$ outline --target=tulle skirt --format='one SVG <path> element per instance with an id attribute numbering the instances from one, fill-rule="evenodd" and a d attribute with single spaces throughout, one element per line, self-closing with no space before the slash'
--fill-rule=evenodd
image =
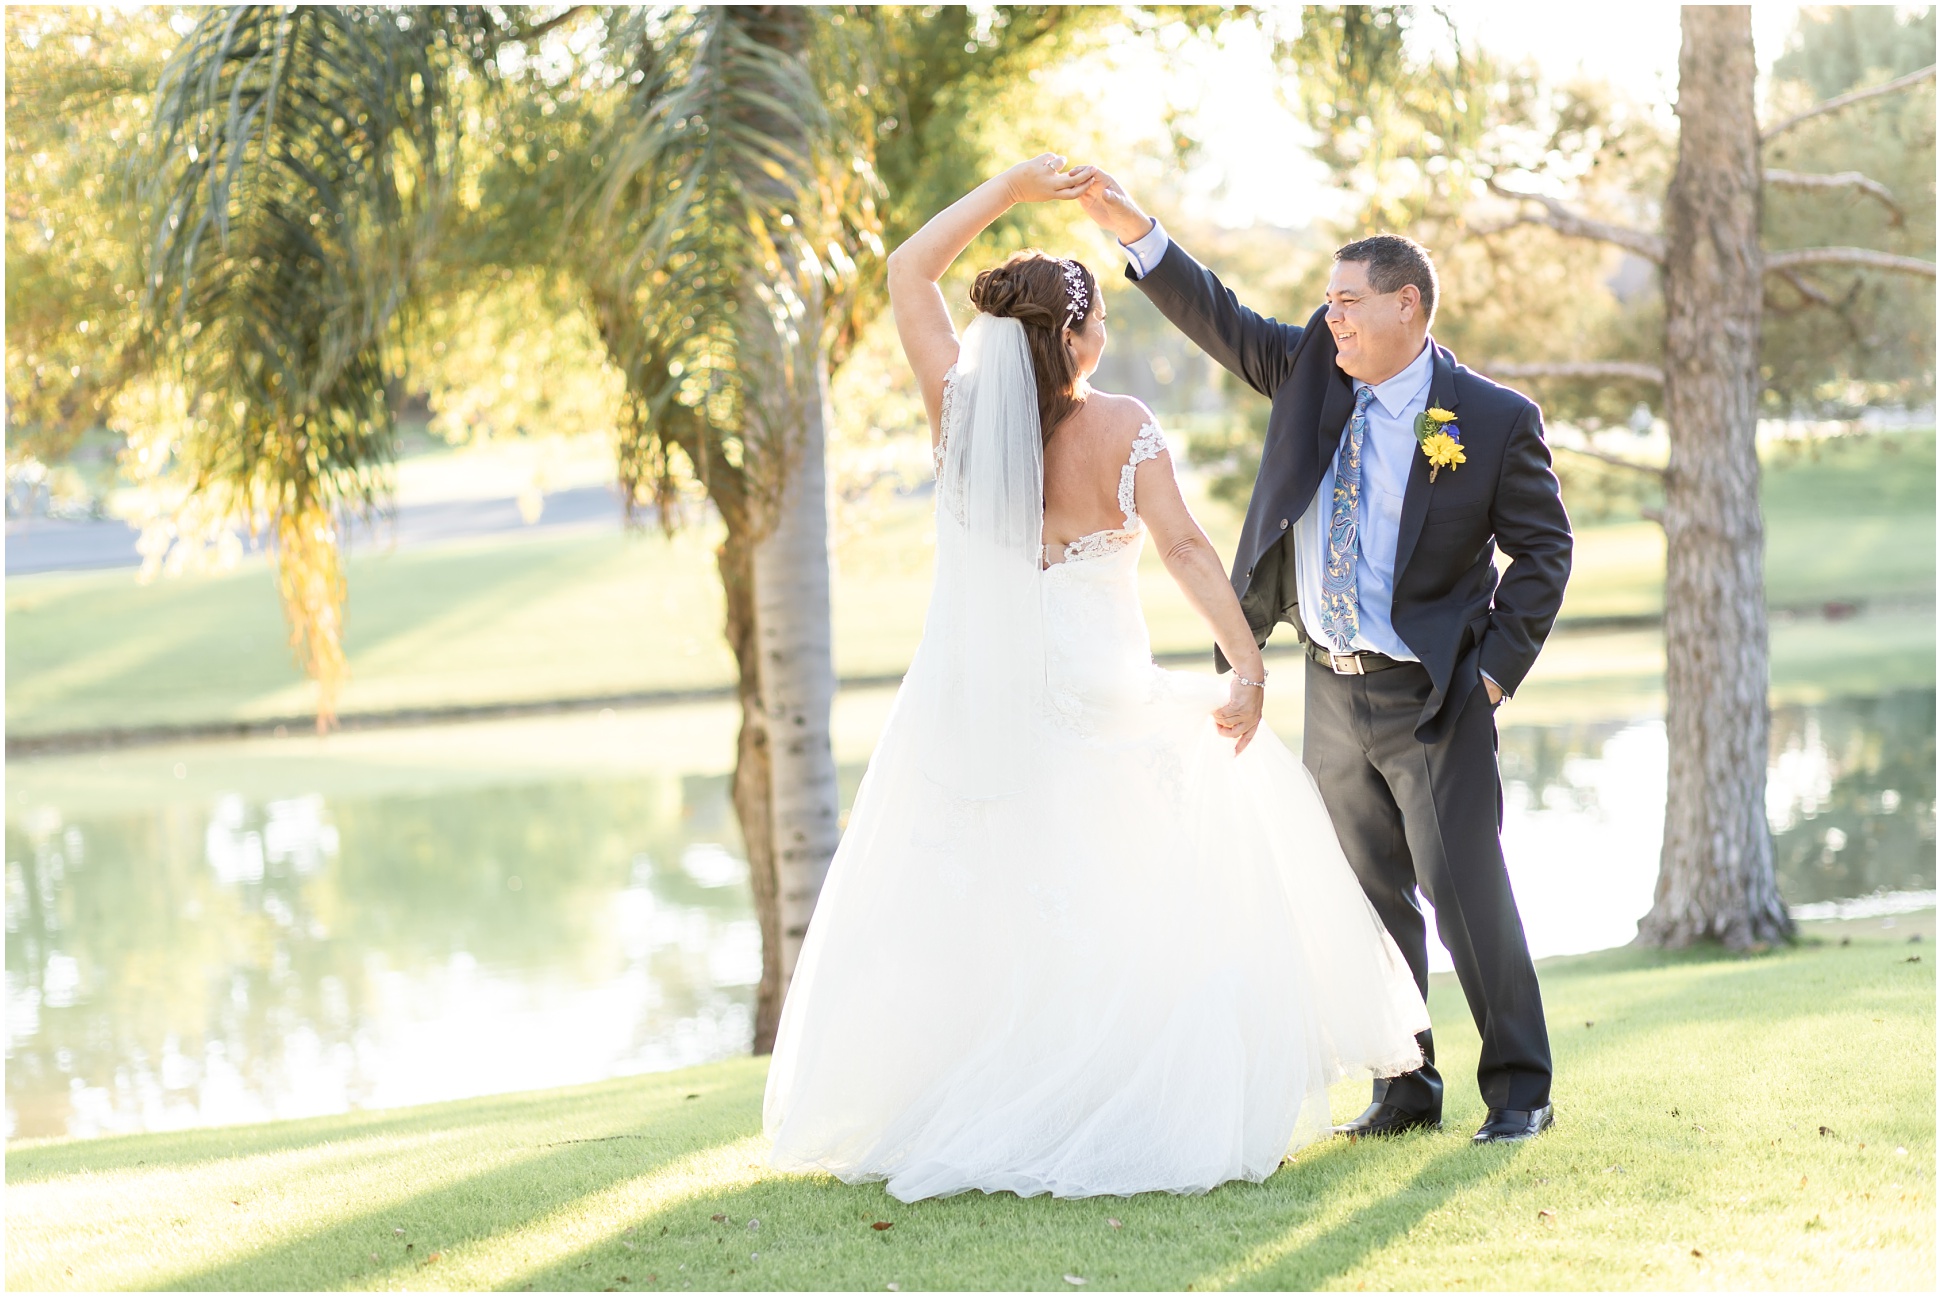
<path id="1" fill-rule="evenodd" d="M 812 920 L 781 1020 L 763 1111 L 777 1167 L 822 1170 L 850 1182 L 880 1180 L 904 1202 L 974 1189 L 1067 1197 L 1205 1191 L 1230 1180 L 1262 1181 L 1290 1151 L 1328 1128 L 1327 1087 L 1350 1075 L 1393 1075 L 1421 1064 L 1414 1037 L 1429 1021 L 1409 972 L 1348 867 L 1310 774 L 1266 727 L 1239 758 L 1208 716 L 1227 691 L 1210 675 L 1162 671 L 1148 662 L 1109 699 L 1068 697 L 1034 731 L 1033 780 L 1011 795 L 972 801 L 952 796 L 927 773 L 926 746 L 938 744 L 906 680 L 864 780 Z"/>

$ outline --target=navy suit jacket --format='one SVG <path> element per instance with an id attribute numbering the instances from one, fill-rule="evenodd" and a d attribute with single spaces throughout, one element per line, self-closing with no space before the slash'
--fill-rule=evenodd
<path id="1" fill-rule="evenodd" d="M 1506 692 L 1514 692 L 1530 670 L 1561 606 L 1571 561 L 1572 535 L 1535 402 L 1460 365 L 1449 351 L 1436 344 L 1429 403 L 1455 412 L 1466 463 L 1442 470 L 1432 484 L 1426 456 L 1414 457 L 1404 496 L 1395 561 L 1392 626 L 1429 672 L 1433 688 L 1416 728 L 1424 743 L 1443 737 L 1486 671 Z M 1173 242 L 1154 269 L 1133 281 L 1171 322 L 1222 365 L 1272 402 L 1260 465 L 1232 571 L 1233 584 L 1258 643 L 1264 646 L 1276 623 L 1286 621 L 1307 641 L 1299 613 L 1291 529 L 1311 503 L 1353 409 L 1353 381 L 1337 367 L 1334 341 L 1319 307 L 1302 327 L 1286 324 L 1248 309 L 1220 281 Z M 1510 560 L 1500 575 L 1494 561 L 1499 548 Z M 1216 647 L 1216 668 L 1230 668 Z"/>

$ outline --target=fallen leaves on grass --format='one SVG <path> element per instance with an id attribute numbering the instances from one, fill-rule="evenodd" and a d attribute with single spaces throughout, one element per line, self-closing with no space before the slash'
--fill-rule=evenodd
<path id="1" fill-rule="evenodd" d="M 1539 1210 L 1537 1214 L 1540 1221 L 1555 1224 L 1557 1220 L 1557 1213 L 1551 1209 L 1545 1208 Z"/>
<path id="2" fill-rule="evenodd" d="M 886 1231 L 893 1227 L 894 1222 L 884 1221 L 877 1221 L 872 1223 L 871 1228 L 877 1231 Z"/>
<path id="3" fill-rule="evenodd" d="M 1822 1125 L 1817 1128 L 1821 1137 L 1830 1137 L 1835 1135 L 1834 1130 L 1828 1126 Z"/>
<path id="4" fill-rule="evenodd" d="M 1118 1229 L 1122 1228 L 1122 1222 L 1116 1218 L 1108 1218 L 1106 1222 L 1108 1226 L 1114 1229 Z"/>
<path id="5" fill-rule="evenodd" d="M 1066 1274 L 1062 1277 L 1066 1283 L 1075 1286 L 1084 1286 L 1090 1281 L 1083 1277 L 1071 1274 Z"/>
<path id="6" fill-rule="evenodd" d="M 750 1219 L 747 1224 L 747 1229 L 752 1232 L 759 1231 L 762 1223 L 757 1219 Z"/>
<path id="7" fill-rule="evenodd" d="M 717 1213 L 710 1216 L 711 1221 L 718 1223 L 723 1223 L 728 1220 L 728 1216 L 724 1213 Z"/>

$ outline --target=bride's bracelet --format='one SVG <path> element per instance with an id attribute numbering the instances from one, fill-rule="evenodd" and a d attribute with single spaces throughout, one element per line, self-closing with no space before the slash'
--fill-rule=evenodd
<path id="1" fill-rule="evenodd" d="M 1264 689 L 1268 672 L 1263 668 L 1262 673 L 1262 678 L 1258 681 L 1247 678 L 1236 671 L 1235 678 L 1236 683 L 1246 686 Z"/>

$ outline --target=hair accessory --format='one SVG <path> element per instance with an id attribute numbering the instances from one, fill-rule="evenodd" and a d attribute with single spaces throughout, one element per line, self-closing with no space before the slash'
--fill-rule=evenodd
<path id="1" fill-rule="evenodd" d="M 1077 262 L 1067 259 L 1060 259 L 1068 297 L 1068 310 L 1063 327 L 1070 327 L 1075 320 L 1083 320 L 1089 312 L 1089 294 L 1086 288 L 1083 270 Z"/>

